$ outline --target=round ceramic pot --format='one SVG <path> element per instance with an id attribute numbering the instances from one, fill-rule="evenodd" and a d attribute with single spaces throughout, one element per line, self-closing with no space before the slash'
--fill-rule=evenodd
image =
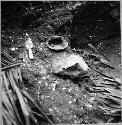
<path id="1" fill-rule="evenodd" d="M 55 50 L 62 50 L 66 48 L 67 48 L 68 44 L 68 43 L 64 37 L 60 36 L 53 36 L 49 38 L 48 39 L 46 42 L 46 44 L 50 49 Z"/>

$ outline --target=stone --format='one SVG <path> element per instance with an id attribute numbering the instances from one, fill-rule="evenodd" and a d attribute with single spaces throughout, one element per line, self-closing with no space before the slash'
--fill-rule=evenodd
<path id="1" fill-rule="evenodd" d="M 58 55 L 58 57 L 52 60 L 52 72 L 56 74 L 60 74 L 67 75 L 73 76 L 72 75 L 76 77 L 80 75 L 81 74 L 85 74 L 88 70 L 89 67 L 88 66 L 82 57 L 78 55 L 73 53 L 74 54 L 69 54 L 63 53 L 62 55 Z"/>

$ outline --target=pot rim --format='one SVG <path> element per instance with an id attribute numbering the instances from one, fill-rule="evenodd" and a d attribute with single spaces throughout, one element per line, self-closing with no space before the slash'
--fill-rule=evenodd
<path id="1" fill-rule="evenodd" d="M 46 42 L 47 47 L 54 50 L 62 50 L 66 48 L 67 48 L 68 44 L 68 43 L 64 37 L 60 36 L 52 36 L 51 38 L 50 36 Z M 52 46 L 49 44 L 49 42 L 51 39 L 55 39 L 56 38 L 61 38 L 63 42 L 61 44 Z"/>

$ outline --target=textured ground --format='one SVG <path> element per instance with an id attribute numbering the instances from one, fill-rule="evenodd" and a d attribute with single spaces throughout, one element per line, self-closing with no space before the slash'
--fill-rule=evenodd
<path id="1" fill-rule="evenodd" d="M 26 50 L 25 52 L 21 54 L 21 57 L 23 57 L 23 63 L 22 67 L 23 79 L 25 80 L 25 84 L 27 88 L 27 90 L 33 97 L 35 99 L 44 107 L 45 111 L 48 114 L 52 115 L 56 123 L 94 123 L 105 122 L 108 120 L 109 116 L 103 114 L 105 113 L 99 109 L 99 103 L 100 101 L 96 92 L 89 92 L 94 90 L 92 87 L 95 85 L 86 77 L 85 79 L 81 77 L 81 79 L 74 80 L 70 77 L 66 77 L 56 76 L 56 75 L 52 73 L 52 62 L 57 58 L 63 57 L 61 56 L 68 54 L 68 52 L 66 51 L 57 53 L 49 49 L 42 43 L 34 49 L 33 50 L 34 55 L 35 59 L 33 60 L 29 60 L 27 54 Z M 88 70 L 88 76 L 93 80 L 96 85 L 101 86 L 101 82 L 103 81 L 103 78 L 92 70 Z M 103 68 L 105 72 L 106 74 L 106 68 Z M 104 115 L 99 115 L 102 114 Z"/>

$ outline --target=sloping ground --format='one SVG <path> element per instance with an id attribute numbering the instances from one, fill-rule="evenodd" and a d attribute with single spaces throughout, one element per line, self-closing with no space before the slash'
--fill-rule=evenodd
<path id="1" fill-rule="evenodd" d="M 120 38 L 114 38 L 116 39 L 104 40 L 99 47 L 99 50 L 105 54 L 107 58 L 109 58 L 112 63 L 116 68 L 120 69 L 121 67 L 121 42 Z M 118 73 L 118 77 L 120 74 L 121 73 Z"/>
<path id="2" fill-rule="evenodd" d="M 118 71 L 120 60 L 120 56 L 117 51 L 118 47 L 120 44 L 120 40 L 114 39 L 112 43 L 110 40 L 104 40 L 99 48 L 101 52 L 111 60 L 111 64 L 116 68 L 114 70 L 110 65 L 109 67 L 110 63 L 106 64 L 100 61 L 102 60 L 107 61 L 100 53 L 94 51 L 94 47 L 89 47 L 83 48 L 82 44 L 88 44 L 91 42 L 89 38 L 94 36 L 93 31 L 89 29 L 91 24 L 90 22 L 84 23 L 86 27 L 84 28 L 80 25 L 82 18 L 78 20 L 80 22 L 73 27 L 74 31 L 71 35 L 69 31 L 73 16 L 72 14 L 72 10 L 77 8 L 77 6 L 84 5 L 84 6 L 78 9 L 82 11 L 85 7 L 86 2 L 84 3 L 74 2 L 70 3 L 60 7 L 59 8 L 61 9 L 55 8 L 53 12 L 52 10 L 47 12 L 44 11 L 45 15 L 42 14 L 44 18 L 38 20 L 35 17 L 35 23 L 31 20 L 28 24 L 25 20 L 25 25 L 30 28 L 25 30 L 24 32 L 28 32 L 33 42 L 34 46 L 32 50 L 34 55 L 34 60 L 30 60 L 28 57 L 28 54 L 25 48 L 25 38 L 19 34 L 24 34 L 23 31 L 18 29 L 14 31 L 9 29 L 8 31 L 2 32 L 2 49 L 5 53 L 2 54 L 2 66 L 5 67 L 12 64 L 17 62 L 21 62 L 22 77 L 25 88 L 26 86 L 26 90 L 32 97 L 32 98 L 42 105 L 45 112 L 48 116 L 50 116 L 55 123 L 112 123 L 121 122 L 121 81 L 115 78 L 116 76 L 120 76 L 120 72 Z M 76 65 L 71 66 L 68 59 L 68 65 L 63 65 L 64 63 L 59 64 L 63 70 L 62 74 L 56 74 L 51 72 L 52 61 L 59 57 L 58 62 L 63 61 L 60 55 L 66 54 L 68 55 L 77 54 L 83 58 L 89 67 L 88 73 L 73 76 L 72 71 Z M 67 41 L 74 42 L 75 46 L 71 45 L 71 47 L 76 49 L 75 51 L 70 48 L 63 51 L 57 52 L 50 50 L 45 44 L 46 39 L 51 36 L 59 34 L 66 37 Z M 39 113 L 34 110 L 35 106 L 33 104 L 29 103 L 29 108 L 37 114 Z M 30 8 L 31 11 L 35 13 L 37 9 L 33 10 L 32 4 L 27 4 L 26 7 Z M 28 17 L 32 18 L 29 10 L 25 15 L 27 14 L 26 20 L 28 21 Z M 93 4 L 88 2 L 88 8 L 93 6 Z M 94 3 L 94 6 L 100 5 L 101 8 L 104 5 Z M 45 11 L 45 6 L 47 6 L 51 3 L 45 4 L 43 3 Z M 29 25 L 36 26 L 32 30 Z M 107 38 L 112 32 L 109 33 L 107 29 Z M 69 70 L 69 68 L 71 73 L 68 72 L 68 76 L 65 70 Z M 97 29 L 101 31 L 101 23 L 99 23 L 100 27 Z M 105 8 L 99 11 L 103 13 Z M 74 41 L 69 41 L 72 37 Z M 101 35 L 102 39 L 106 37 Z M 80 43 L 76 44 L 77 40 Z M 105 35 L 103 29 L 102 33 Z M 86 19 L 87 15 L 83 18 Z M 93 14 L 91 14 L 91 20 Z M 93 29 L 92 25 L 90 29 Z M 39 12 L 42 10 L 40 8 Z M 99 18 L 99 12 L 98 15 Z M 94 16 L 97 17 L 97 15 Z M 76 50 L 79 49 L 79 51 Z"/>
<path id="3" fill-rule="evenodd" d="M 92 59 L 93 58 L 88 58 L 87 55 L 82 56 L 88 64 L 88 65 L 92 67 L 94 69 L 89 69 L 87 73 L 80 76 L 70 77 L 68 77 L 65 73 L 62 75 L 54 74 L 52 73 L 51 69 L 53 61 L 57 58 L 58 58 L 58 60 L 62 59 L 63 55 L 63 54 L 66 55 L 67 51 L 59 52 L 54 52 L 49 49 L 43 44 L 40 46 L 40 50 L 37 56 L 35 52 L 34 54 L 36 58 L 33 61 L 29 60 L 25 53 L 24 59 L 24 63 L 22 65 L 22 69 L 23 78 L 25 82 L 25 86 L 27 87 L 27 90 L 30 94 L 36 100 L 42 105 L 44 106 L 45 111 L 46 113 L 51 115 L 56 123 L 98 123 L 103 122 L 101 123 L 111 122 L 115 120 L 113 117 L 115 117 L 112 113 L 120 110 L 120 88 L 121 84 L 117 82 L 113 81 L 115 80 L 113 75 L 112 74 L 113 79 L 111 78 L 108 79 L 108 74 L 103 75 L 106 70 L 110 70 L 110 68 L 108 67 L 101 66 L 99 65 L 103 70 L 103 72 L 97 68 L 99 66 L 95 64 L 90 63 Z M 39 59 L 38 55 L 42 55 L 41 53 L 47 55 L 43 57 L 43 56 Z M 72 76 L 72 70 L 70 70 L 70 76 Z M 73 50 L 70 54 L 70 55 L 74 54 Z M 63 63 L 62 60 L 60 65 L 64 64 Z M 57 65 L 53 65 L 54 68 Z M 65 69 L 67 68 L 63 65 Z M 64 55 L 64 59 L 65 61 L 65 57 Z M 110 74 L 109 72 L 109 76 L 110 78 Z M 94 62 L 96 62 L 95 59 Z M 67 67 L 68 68 L 71 66 Z M 61 70 L 60 68 L 59 71 Z M 102 75 L 100 74 L 103 73 Z M 120 120 L 119 116 L 118 117 Z"/>

